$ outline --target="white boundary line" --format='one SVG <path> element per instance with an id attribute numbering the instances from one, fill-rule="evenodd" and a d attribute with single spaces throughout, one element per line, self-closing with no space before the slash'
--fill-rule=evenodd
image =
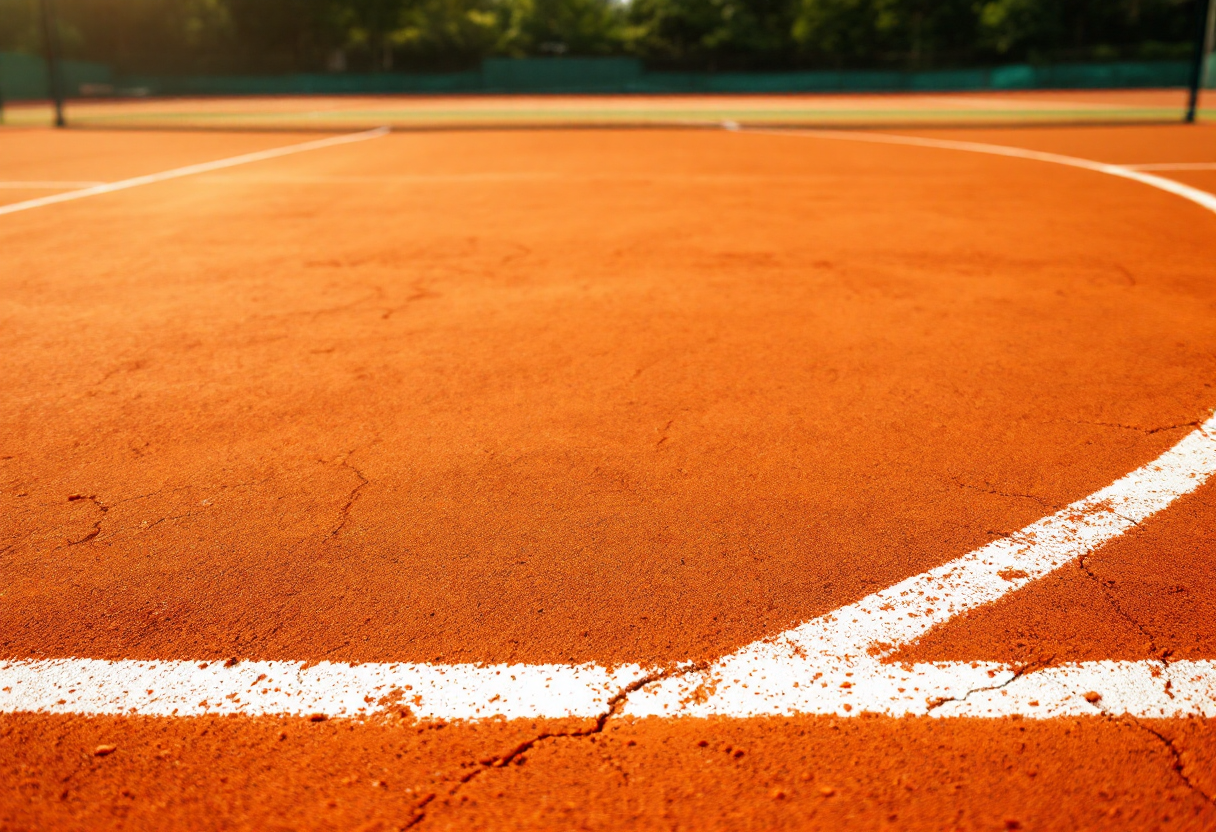
<path id="1" fill-rule="evenodd" d="M 1198 189 L 1167 178 L 1145 173 L 1128 166 L 1100 162 L 1061 154 L 987 143 L 854 131 L 749 128 L 726 122 L 725 129 L 741 132 L 804 137 L 954 150 L 1046 162 L 1094 171 L 1139 182 L 1176 195 L 1193 202 L 1216 213 L 1216 195 Z"/>
<path id="2" fill-rule="evenodd" d="M 265 661 L 224 665 L 183 661 L 21 660 L 0 664 L 0 711 L 177 716 L 217 713 L 360 716 L 403 705 L 420 718 L 451 719 L 594 716 L 609 710 L 626 687 L 635 688 L 622 707 L 630 716 L 746 716 L 804 713 L 854 715 L 867 711 L 895 715 L 1046 717 L 1103 713 L 1149 717 L 1216 716 L 1216 661 L 1087 662 L 1024 673 L 999 663 L 887 664 L 883 659 L 940 623 L 1013 592 L 1112 540 L 1203 484 L 1216 470 L 1216 414 L 1153 461 L 1091 495 L 1011 535 L 772 638 L 756 642 L 702 668 L 689 668 L 642 686 L 649 669 L 630 664 L 610 670 L 596 665 L 512 665 L 348 664 Z M 960 150 L 1068 165 L 1130 179 L 1175 194 L 1216 212 L 1216 196 L 1154 175 L 1074 157 L 989 144 L 880 134 L 827 131 L 762 131 L 794 135 Z"/>
<path id="3" fill-rule="evenodd" d="M 364 717 L 402 706 L 421 719 L 449 719 L 594 717 L 606 712 L 621 689 L 645 679 L 644 670 L 632 664 L 610 670 L 594 665 L 508 665 L 350 664 L 249 661 L 228 668 L 219 662 L 56 659 L 17 661 L 0 665 L 0 713 L 31 712 L 95 715 L 190 716 L 213 715 Z M 855 716 L 868 711 L 895 716 L 919 715 L 996 717 L 1017 714 L 1036 717 L 1106 713 L 1143 717 L 1216 716 L 1216 661 L 1092 662 L 1059 666 L 1021 675 L 1000 663 L 946 663 L 905 666 L 802 656 L 790 652 L 775 666 L 752 665 L 742 682 L 714 686 L 730 663 L 719 663 L 708 672 L 677 680 L 680 684 L 655 683 L 629 695 L 623 713 L 635 716 L 748 716 L 804 713 Z M 1095 703 L 1084 696 L 1093 691 L 1102 695 Z"/>
<path id="4" fill-rule="evenodd" d="M 320 139 L 177 168 L 43 197 L 0 206 L 0 215 L 4 215 L 150 184 L 298 153 L 377 138 L 390 132 L 386 126 L 371 130 Z"/>
<path id="5" fill-rule="evenodd" d="M 1158 458 L 1095 493 L 1009 536 L 765 641 L 754 643 L 714 663 L 709 669 L 652 684 L 629 699 L 627 712 L 639 715 L 671 714 L 744 716 L 780 713 L 868 710 L 894 714 L 971 712 L 972 700 L 966 693 L 1018 680 L 1019 690 L 1030 691 L 1025 698 L 1052 701 L 1058 670 L 1019 675 L 1011 668 L 992 664 L 919 664 L 907 669 L 883 663 L 883 659 L 937 625 L 984 604 L 991 603 L 1103 545 L 1195 489 L 1216 472 L 1216 419 L 1215 415 Z M 1199 691 L 1199 700 L 1186 700 L 1195 713 L 1216 713 L 1216 662 L 1188 664 L 1187 691 Z M 1159 661 L 1155 663 L 1112 663 L 1107 676 L 1119 688 L 1142 690 L 1139 680 L 1149 664 L 1158 672 L 1161 699 L 1179 683 Z M 991 713 L 1019 713 L 1020 700 L 1005 693 L 999 700 L 985 699 Z M 1136 713 L 1157 700 L 1153 696 L 1131 696 L 1124 704 Z M 1087 664 L 1076 671 L 1085 679 L 1094 672 Z M 942 709 L 941 699 L 966 698 Z"/>

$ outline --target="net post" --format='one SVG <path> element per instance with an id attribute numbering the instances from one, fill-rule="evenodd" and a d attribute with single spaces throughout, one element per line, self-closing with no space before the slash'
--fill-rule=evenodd
<path id="1" fill-rule="evenodd" d="M 55 126 L 61 128 L 65 126 L 63 107 L 63 93 L 61 73 L 58 24 L 52 0 L 41 0 L 40 5 L 44 43 L 45 58 L 48 77 L 49 90 L 55 109 Z"/>
<path id="2" fill-rule="evenodd" d="M 1212 0 L 1195 0 L 1195 37 L 1192 66 L 1189 81 L 1189 95 L 1185 123 L 1195 123 L 1199 96 L 1204 80 L 1206 58 L 1209 46 L 1210 19 L 1212 8 Z"/>

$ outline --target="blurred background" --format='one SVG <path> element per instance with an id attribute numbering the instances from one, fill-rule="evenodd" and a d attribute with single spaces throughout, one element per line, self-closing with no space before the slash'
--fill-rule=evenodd
<path id="1" fill-rule="evenodd" d="M 0 0 L 0 93 L 10 102 L 48 96 L 42 4 L 52 2 L 67 97 L 263 94 L 536 92 L 545 93 L 827 92 L 1181 88 L 1187 85 L 1206 2 L 1199 0 Z M 1216 84 L 1216 64 L 1208 57 L 1203 70 L 1205 84 Z"/>

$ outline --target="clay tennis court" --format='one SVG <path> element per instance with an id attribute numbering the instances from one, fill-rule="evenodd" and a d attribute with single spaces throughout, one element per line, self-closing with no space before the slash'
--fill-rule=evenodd
<path id="1" fill-rule="evenodd" d="M 420 95 L 161 96 L 76 99 L 70 105 L 72 124 L 110 129 L 342 130 L 386 126 L 402 129 L 490 129 L 552 127 L 663 127 L 718 126 L 726 119 L 754 126 L 1016 126 L 1078 124 L 1176 123 L 1188 104 L 1185 89 L 1141 89 L 1093 89 L 899 93 L 631 95 Z M 21 126 L 43 126 L 51 121 L 52 109 L 48 103 L 19 101 L 6 104 L 5 123 Z M 1213 111 L 1209 93 L 1199 95 L 1199 115 L 1211 118 Z"/>
<path id="2" fill-rule="evenodd" d="M 1216 128 L 1155 125 L 843 132 L 769 128 L 762 119 L 737 129 L 222 132 L 12 129 L 0 135 L 0 360 L 7 389 L 0 412 L 2 827 L 7 828 L 576 828 L 1209 829 L 1216 825 L 1216 493 L 1207 478 L 1216 467 Z"/>

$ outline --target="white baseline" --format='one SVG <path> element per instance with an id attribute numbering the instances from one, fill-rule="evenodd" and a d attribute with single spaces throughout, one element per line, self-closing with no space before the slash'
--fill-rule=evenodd
<path id="1" fill-rule="evenodd" d="M 1126 714 L 1139 717 L 1216 716 L 1216 661 L 1089 662 L 1029 671 L 996 663 L 943 663 L 904 665 L 884 662 L 896 649 L 955 616 L 998 599 L 1093 551 L 1202 485 L 1216 470 L 1216 416 L 1211 417 L 1161 456 L 1101 490 L 1007 537 L 774 637 L 759 641 L 701 668 L 669 668 L 667 676 L 636 688 L 624 701 L 622 712 L 637 716 L 731 716 L 882 713 L 892 715 L 1049 717 L 1091 713 Z M 187 661 L 113 661 L 71 658 L 0 663 L 0 711 L 181 716 L 208 714 L 364 716 L 403 706 L 422 719 L 593 717 L 607 712 L 626 687 L 636 686 L 659 669 L 628 665 L 611 670 L 595 665 L 512 665 L 350 664 L 252 661 L 232 665 Z M 881 134 L 828 131 L 779 131 L 783 134 L 950 149 L 1062 164 L 1130 179 L 1173 193 L 1216 213 L 1216 196 L 1170 180 L 1117 165 L 999 145 Z"/>

